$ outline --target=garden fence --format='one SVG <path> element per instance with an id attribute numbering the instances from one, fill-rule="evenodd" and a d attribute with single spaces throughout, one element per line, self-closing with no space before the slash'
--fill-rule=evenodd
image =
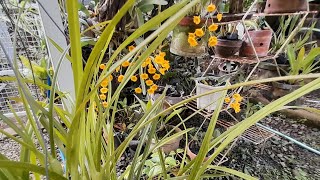
<path id="1" fill-rule="evenodd" d="M 32 62 L 35 62 L 39 64 L 41 59 L 44 60 L 48 59 L 45 37 L 41 20 L 37 4 L 29 4 L 25 11 L 21 13 L 19 23 L 16 28 L 18 33 L 15 33 L 15 25 L 19 16 L 19 8 L 10 1 L 5 1 L 5 6 L 0 6 L 0 41 L 4 44 L 10 59 L 14 60 L 14 46 L 16 46 L 16 55 L 20 72 L 25 78 L 32 79 L 33 76 L 30 69 L 23 65 L 19 59 L 19 56 L 24 56 Z M 24 109 L 22 104 L 19 100 L 19 94 L 16 81 L 8 81 L 6 78 L 14 77 L 13 69 L 9 64 L 9 60 L 5 55 L 4 50 L 0 48 L 0 112 L 7 116 L 12 116 L 12 108 L 20 115 L 24 115 Z M 43 100 L 43 96 L 39 88 L 32 84 L 27 84 L 33 96 L 39 100 Z M 16 43 L 14 41 L 16 35 Z"/>

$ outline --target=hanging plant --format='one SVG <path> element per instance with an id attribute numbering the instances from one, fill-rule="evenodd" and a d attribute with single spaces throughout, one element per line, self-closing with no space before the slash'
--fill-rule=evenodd
<path id="1" fill-rule="evenodd" d="M 194 57 L 204 56 L 206 54 L 207 50 L 206 51 L 207 46 L 212 47 L 217 44 L 217 38 L 214 32 L 218 30 L 218 25 L 212 22 L 215 17 L 220 23 L 222 18 L 222 14 L 217 11 L 216 5 L 210 4 L 204 7 L 202 3 L 198 6 L 194 7 L 187 17 L 183 18 L 173 32 L 173 37 L 171 45 L 170 50 L 173 53 L 181 56 Z M 202 16 L 200 12 L 204 12 L 206 15 Z M 215 16 L 214 18 L 214 14 L 218 14 Z"/>

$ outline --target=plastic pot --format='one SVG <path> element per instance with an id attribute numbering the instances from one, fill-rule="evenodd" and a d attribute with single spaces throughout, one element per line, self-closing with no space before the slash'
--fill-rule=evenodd
<path id="1" fill-rule="evenodd" d="M 218 39 L 218 42 L 216 46 L 214 47 L 216 56 L 220 57 L 225 58 L 235 55 L 239 50 L 242 45 L 243 41 L 239 40 L 234 40 L 222 39 Z"/>
<path id="2" fill-rule="evenodd" d="M 222 96 L 223 93 L 221 92 L 217 92 L 215 93 L 197 98 L 197 107 L 198 109 L 202 109 L 204 108 L 208 111 L 210 112 L 215 110 L 216 109 L 218 105 L 218 101 Z M 201 83 L 197 83 L 196 86 L 196 94 L 199 95 L 200 95 L 209 91 L 211 91 L 215 89 L 222 87 L 220 86 L 215 87 L 207 85 Z"/>
<path id="3" fill-rule="evenodd" d="M 249 35 L 252 41 L 253 45 L 253 48 L 252 46 L 249 39 L 248 35 L 245 35 L 244 41 L 240 50 L 240 55 L 243 56 L 255 56 L 255 54 L 254 49 L 255 49 L 258 56 L 259 57 L 263 57 L 267 56 L 272 38 L 272 31 L 270 30 L 258 30 L 256 31 L 249 31 Z"/>
<path id="4" fill-rule="evenodd" d="M 308 3 L 307 0 L 267 0 L 266 6 L 264 12 L 269 14 L 274 13 L 292 13 L 302 11 L 307 11 L 308 7 Z"/>

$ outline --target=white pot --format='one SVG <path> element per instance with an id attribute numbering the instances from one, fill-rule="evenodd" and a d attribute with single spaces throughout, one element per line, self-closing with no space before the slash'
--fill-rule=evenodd
<path id="1" fill-rule="evenodd" d="M 219 98 L 223 97 L 222 96 L 222 92 L 218 92 L 198 98 L 197 99 L 197 108 L 200 109 L 205 109 L 210 112 L 210 111 L 214 111 L 217 107 Z M 211 91 L 216 89 L 222 87 L 222 86 L 213 87 L 213 86 L 206 85 L 201 83 L 197 83 L 196 88 L 196 94 L 199 95 L 200 95 L 209 91 Z"/>

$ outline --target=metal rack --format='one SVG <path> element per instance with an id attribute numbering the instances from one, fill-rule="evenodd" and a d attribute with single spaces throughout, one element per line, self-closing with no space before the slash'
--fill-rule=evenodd
<path id="1" fill-rule="evenodd" d="M 232 56 L 227 58 L 223 58 L 214 56 L 211 61 L 207 68 L 204 72 L 201 77 L 205 76 L 213 63 L 217 60 L 232 62 L 236 62 L 242 65 L 247 64 L 255 65 L 247 77 L 245 81 L 246 82 L 248 81 L 256 70 L 260 63 L 267 60 L 273 60 L 276 65 L 277 65 L 276 59 L 283 50 L 284 48 L 292 39 L 298 32 L 299 28 L 304 22 L 308 14 L 312 14 L 317 13 L 314 11 L 305 11 L 301 12 L 292 13 L 274 14 L 264 14 L 266 13 L 253 14 L 252 17 L 253 18 L 264 16 L 271 16 L 294 15 L 304 15 L 302 19 L 299 23 L 297 27 L 291 33 L 288 38 L 278 51 L 274 55 L 270 55 L 265 57 L 260 57 L 258 56 L 252 40 L 250 36 L 248 37 L 250 44 L 254 51 L 255 57 L 248 57 Z M 254 125 L 245 132 L 241 137 L 255 144 L 259 144 L 272 137 L 274 134 L 258 126 Z M 255 0 L 247 12 L 241 20 L 232 21 L 228 22 L 216 23 L 221 25 L 231 23 L 241 23 L 243 26 L 246 34 L 249 34 L 249 30 L 245 27 L 245 21 L 256 3 L 259 1 Z M 199 113 L 201 115 L 206 118 L 210 118 L 214 114 L 205 110 L 198 110 L 196 100 L 184 105 L 194 111 Z M 239 121 L 233 118 L 233 120 L 221 118 L 218 119 L 217 124 L 227 129 L 236 124 Z M 258 84 L 254 86 L 254 88 L 269 89 L 271 88 L 266 85 L 262 84 Z M 243 87 L 242 87 L 237 90 L 239 94 Z M 279 74 L 280 72 L 279 67 L 277 69 Z M 195 89 L 190 93 L 192 94 Z"/>
<path id="2" fill-rule="evenodd" d="M 262 143 L 274 136 L 274 134 L 269 132 L 262 128 L 255 125 L 251 127 L 241 135 L 241 139 L 242 138 L 253 143 L 257 145 Z M 228 129 L 237 123 L 239 122 L 233 117 L 228 112 L 224 111 L 220 114 L 217 124 L 218 125 L 226 129 Z M 209 112 L 205 109 L 201 110 L 197 109 L 197 104 L 196 100 L 194 100 L 184 105 L 187 107 L 187 108 L 195 112 L 199 112 L 197 113 L 205 118 L 210 118 L 213 114 L 213 112 Z M 186 99 L 190 97 L 191 96 L 187 96 Z"/>

